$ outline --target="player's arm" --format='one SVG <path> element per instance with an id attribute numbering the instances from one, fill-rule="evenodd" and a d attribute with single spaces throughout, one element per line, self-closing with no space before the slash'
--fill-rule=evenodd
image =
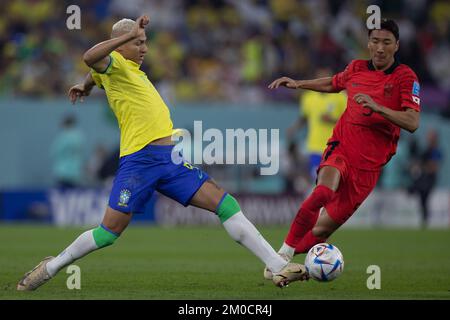
<path id="1" fill-rule="evenodd" d="M 81 103 L 82 102 L 83 102 L 85 96 L 89 96 L 93 87 L 94 87 L 95 83 L 90 72 L 86 75 L 86 76 L 83 82 L 83 83 L 78 84 L 70 88 L 68 94 L 70 100 L 74 105 L 78 98 L 79 98 Z"/>
<path id="2" fill-rule="evenodd" d="M 270 89 L 276 89 L 280 86 L 284 86 L 288 88 L 295 89 L 303 89 L 326 93 L 337 92 L 335 88 L 333 87 L 332 82 L 332 77 L 328 77 L 315 79 L 311 80 L 295 80 L 288 77 L 282 77 L 273 81 L 268 87 Z"/>
<path id="3" fill-rule="evenodd" d="M 110 53 L 122 45 L 128 42 L 140 37 L 145 31 L 145 27 L 149 22 L 149 18 L 144 15 L 138 18 L 134 27 L 131 31 L 113 39 L 107 40 L 97 44 L 88 50 L 84 53 L 83 58 L 84 62 L 91 68 L 100 73 L 105 72 L 109 65 L 111 60 Z"/>
<path id="4" fill-rule="evenodd" d="M 412 133 L 418 129 L 419 125 L 419 112 L 410 108 L 407 108 L 406 111 L 396 111 L 386 107 L 379 105 L 380 109 L 378 113 L 390 121 L 402 128 Z"/>
<path id="5" fill-rule="evenodd" d="M 396 111 L 386 107 L 378 104 L 374 102 L 372 98 L 365 94 L 359 93 L 354 96 L 355 101 L 359 104 L 368 109 L 379 114 L 388 120 L 402 128 L 412 133 L 418 129 L 419 125 L 419 118 L 420 120 L 419 112 L 411 108 L 408 108 L 404 111 Z"/>

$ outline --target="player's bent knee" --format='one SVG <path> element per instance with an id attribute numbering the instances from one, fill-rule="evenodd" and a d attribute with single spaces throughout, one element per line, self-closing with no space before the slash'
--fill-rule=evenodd
<path id="1" fill-rule="evenodd" d="M 96 244 L 98 248 L 101 248 L 106 247 L 112 245 L 115 241 L 120 235 L 110 230 L 103 225 L 100 225 L 100 226 L 93 230 L 93 236 Z"/>
<path id="2" fill-rule="evenodd" d="M 315 237 L 322 238 L 329 238 L 333 232 L 335 230 L 331 230 L 331 229 L 324 226 L 314 226 L 312 230 L 312 232 Z"/>
<path id="3" fill-rule="evenodd" d="M 322 185 L 317 185 L 314 189 L 310 196 L 303 202 L 302 207 L 305 211 L 314 211 L 314 212 L 329 203 L 335 195 L 335 192 L 331 189 L 326 186 Z"/>

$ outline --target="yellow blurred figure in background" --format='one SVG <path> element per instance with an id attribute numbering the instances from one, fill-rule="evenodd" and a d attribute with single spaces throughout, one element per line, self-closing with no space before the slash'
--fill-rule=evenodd
<path id="1" fill-rule="evenodd" d="M 316 179 L 316 171 L 321 159 L 322 154 L 332 133 L 335 124 L 346 108 L 346 96 L 344 93 L 330 94 L 324 94 L 319 92 L 307 91 L 300 97 L 300 115 L 292 126 L 288 128 L 287 133 L 288 141 L 292 141 L 296 133 L 306 125 L 307 127 L 306 146 L 306 150 L 309 160 L 309 171 L 312 179 Z M 322 68 L 317 71 L 316 78 L 323 78 L 331 75 L 331 71 L 327 68 Z"/>

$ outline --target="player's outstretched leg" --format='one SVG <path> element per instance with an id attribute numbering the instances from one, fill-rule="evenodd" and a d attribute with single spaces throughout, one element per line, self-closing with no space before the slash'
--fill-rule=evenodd
<path id="1" fill-rule="evenodd" d="M 305 200 L 302 204 L 293 221 L 285 241 L 285 246 L 286 251 L 284 253 L 291 257 L 294 253 L 293 250 L 289 250 L 289 247 L 294 249 L 307 232 L 311 230 L 315 224 L 319 216 L 320 209 L 326 205 L 334 196 L 335 192 L 327 186 L 323 185 L 317 185 L 309 196 Z"/>
<path id="2" fill-rule="evenodd" d="M 317 185 L 303 203 L 292 222 L 287 236 L 282 246 L 278 252 L 286 261 L 291 261 L 295 253 L 295 249 L 297 245 L 302 239 L 314 226 L 318 218 L 320 209 L 324 206 L 331 200 L 335 193 L 335 192 L 326 186 L 322 185 Z M 269 269 L 266 267 L 263 274 L 266 280 L 272 279 L 272 274 Z"/>
<path id="3" fill-rule="evenodd" d="M 102 224 L 98 227 L 87 231 L 82 234 L 71 244 L 56 257 L 48 257 L 43 260 L 33 269 L 25 274 L 19 282 L 17 286 L 17 290 L 24 291 L 31 291 L 36 289 L 56 275 L 58 271 L 80 258 L 95 250 L 106 247 L 113 244 L 120 234 L 127 226 L 131 218 L 132 214 L 125 214 L 112 209 L 108 207 L 105 214 Z"/>
<path id="4" fill-rule="evenodd" d="M 320 210 L 324 207 L 335 197 L 340 181 L 340 172 L 337 168 L 330 166 L 324 166 L 319 170 L 317 185 L 309 196 L 305 200 L 301 206 L 292 223 L 289 231 L 284 243 L 279 252 L 292 257 L 295 253 L 295 248 L 305 235 L 311 230 L 318 220 Z"/>
<path id="5" fill-rule="evenodd" d="M 304 201 L 296 215 L 291 225 L 287 236 L 282 246 L 278 252 L 285 260 L 290 261 L 296 253 L 296 248 L 305 236 L 311 237 L 310 232 L 318 220 L 320 210 L 328 204 L 332 200 L 339 185 L 340 177 L 340 173 L 338 169 L 330 166 L 325 166 L 320 169 L 318 176 L 318 183 L 309 196 Z M 263 274 L 265 279 L 272 279 L 272 274 L 269 268 L 265 267 Z"/>
<path id="6" fill-rule="evenodd" d="M 244 215 L 236 199 L 217 186 L 211 179 L 204 183 L 191 200 L 190 204 L 216 213 L 225 229 L 234 240 L 248 249 L 267 265 L 273 273 L 273 281 L 275 285 L 282 287 L 286 286 L 291 282 L 301 280 L 306 280 L 308 277 L 305 267 L 301 264 L 289 263 L 277 254 L 275 251 L 255 227 Z"/>

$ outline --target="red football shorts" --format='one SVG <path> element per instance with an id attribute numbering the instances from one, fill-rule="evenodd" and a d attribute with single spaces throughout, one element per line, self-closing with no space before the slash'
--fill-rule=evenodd
<path id="1" fill-rule="evenodd" d="M 345 152 L 340 148 L 336 148 L 337 145 L 330 144 L 323 154 L 318 170 L 325 166 L 331 166 L 337 168 L 341 175 L 339 186 L 333 198 L 325 207 L 331 218 L 337 223 L 342 224 L 348 220 L 367 197 L 375 187 L 381 172 L 382 171 L 370 171 L 358 169 L 350 165 L 351 161 L 345 156 Z"/>

